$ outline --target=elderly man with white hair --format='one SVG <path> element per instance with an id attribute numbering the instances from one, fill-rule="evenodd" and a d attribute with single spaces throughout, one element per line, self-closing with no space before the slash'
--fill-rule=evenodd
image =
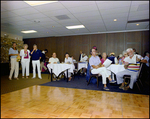
<path id="1" fill-rule="evenodd" d="M 121 84 L 122 82 L 122 84 L 119 88 L 124 90 L 128 90 L 129 88 L 133 89 L 133 86 L 137 79 L 138 73 L 140 66 L 140 62 L 142 58 L 142 56 L 137 54 L 134 54 L 134 52 L 132 48 L 129 48 L 125 51 L 127 51 L 128 57 L 127 56 L 124 60 L 124 64 L 125 70 L 117 73 L 116 75 L 117 83 L 117 84 Z M 124 87 L 124 81 L 123 76 L 125 75 L 129 75 L 131 76 L 130 80 L 130 84 L 126 87 Z"/>

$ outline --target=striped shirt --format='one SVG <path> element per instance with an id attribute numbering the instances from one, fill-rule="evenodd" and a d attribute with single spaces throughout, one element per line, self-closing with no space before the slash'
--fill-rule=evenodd
<path id="1" fill-rule="evenodd" d="M 130 63 L 129 64 L 128 68 L 126 68 L 130 71 L 138 72 L 140 68 L 140 62 L 136 62 L 136 64 Z"/>

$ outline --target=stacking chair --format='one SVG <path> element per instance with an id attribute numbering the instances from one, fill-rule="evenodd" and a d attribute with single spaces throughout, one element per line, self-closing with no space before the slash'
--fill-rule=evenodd
<path id="1" fill-rule="evenodd" d="M 143 64 L 144 63 L 141 63 L 140 68 L 138 74 L 137 81 L 135 83 L 137 86 L 140 92 L 141 92 L 141 90 L 139 86 L 140 83 L 143 88 L 143 85 L 141 81 L 142 72 L 141 71 Z M 125 84 L 126 85 L 130 83 L 130 80 L 131 76 L 129 75 L 125 75 L 123 76 Z"/>
<path id="2" fill-rule="evenodd" d="M 89 72 L 90 76 L 90 77 L 87 84 L 88 86 L 90 82 L 92 77 L 96 77 L 97 81 L 97 89 L 99 86 L 99 77 L 101 77 L 101 75 L 97 74 L 92 74 L 91 72 L 91 68 L 89 62 L 88 64 L 87 75 Z"/>

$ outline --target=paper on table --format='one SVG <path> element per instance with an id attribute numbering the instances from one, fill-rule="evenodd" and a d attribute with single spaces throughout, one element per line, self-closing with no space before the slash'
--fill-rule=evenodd
<path id="1" fill-rule="evenodd" d="M 107 67 L 112 63 L 112 61 L 108 59 L 107 58 L 103 64 L 106 68 Z"/>

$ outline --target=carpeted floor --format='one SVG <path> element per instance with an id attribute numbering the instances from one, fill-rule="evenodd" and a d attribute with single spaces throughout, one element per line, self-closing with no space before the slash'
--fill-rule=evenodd
<path id="1" fill-rule="evenodd" d="M 58 81 L 48 82 L 40 85 L 45 86 L 51 86 L 58 87 L 73 88 L 80 89 L 93 90 L 106 91 L 104 90 L 103 89 L 102 81 L 103 80 L 99 79 L 99 86 L 97 89 L 97 84 L 89 84 L 87 87 L 87 83 L 85 77 L 86 76 L 80 76 L 79 79 L 77 77 L 73 78 L 75 79 L 69 82 L 66 82 L 66 80 L 62 79 Z M 145 85 L 142 92 L 139 92 L 138 88 L 137 88 L 135 84 L 134 87 L 131 91 L 131 89 L 126 91 L 125 91 L 121 89 L 119 89 L 119 87 L 120 85 L 115 84 L 117 83 L 113 84 L 107 83 L 108 88 L 111 89 L 108 91 L 113 92 L 128 93 L 140 94 L 149 95 L 149 88 L 148 84 L 146 87 Z"/>

